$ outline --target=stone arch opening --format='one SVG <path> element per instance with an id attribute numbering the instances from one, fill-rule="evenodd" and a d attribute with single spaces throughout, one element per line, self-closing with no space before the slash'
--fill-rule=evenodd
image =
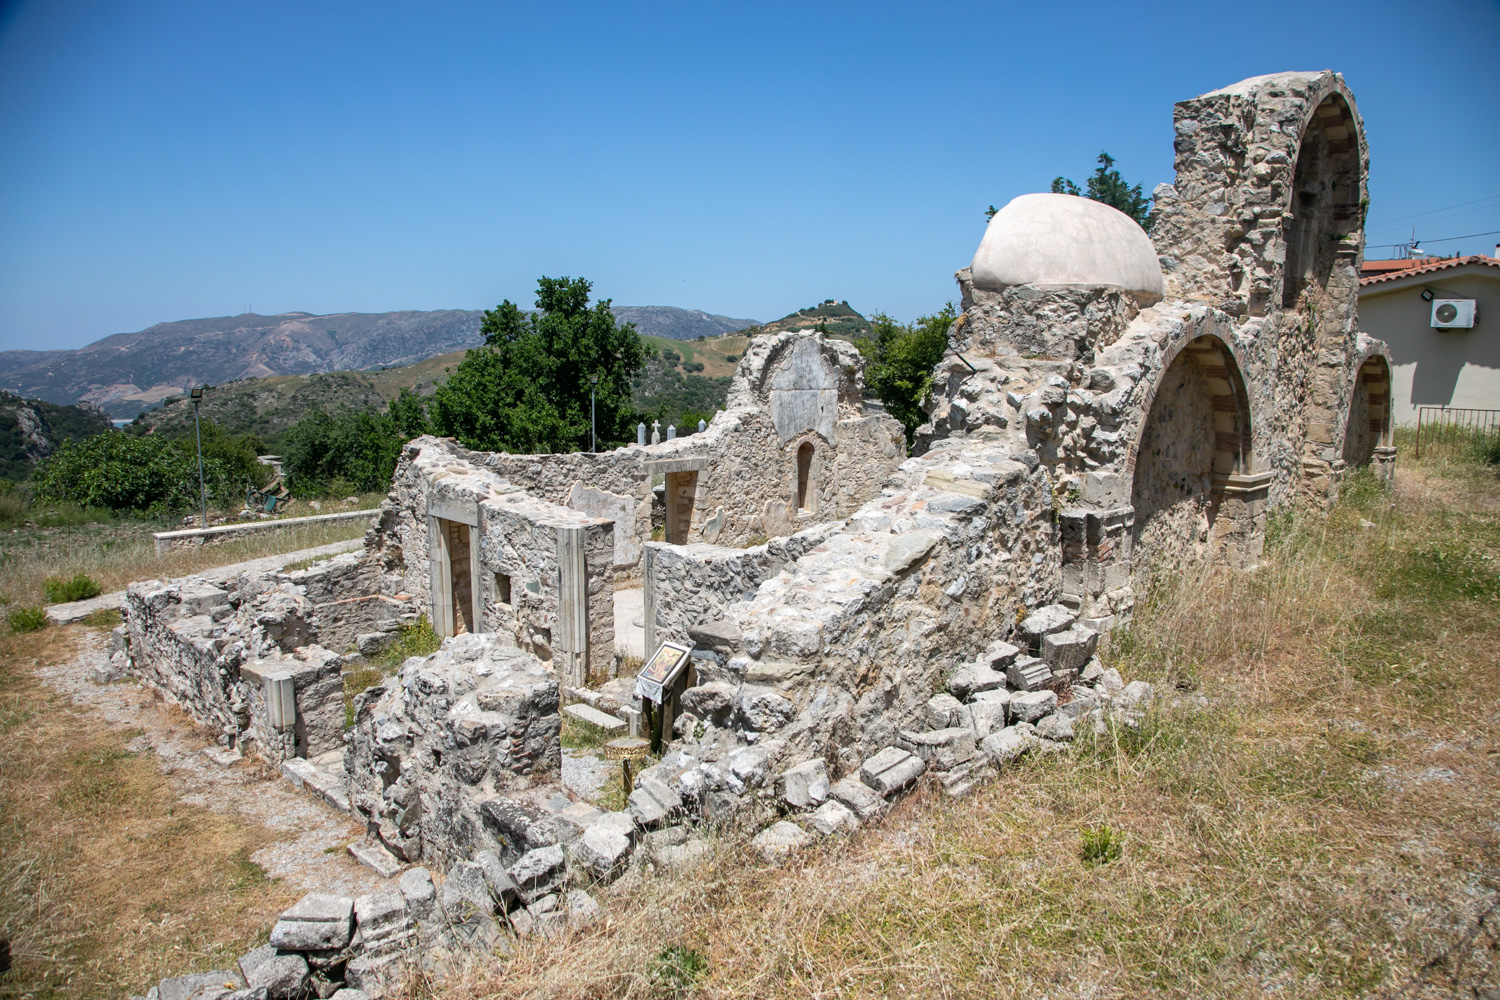
<path id="1" fill-rule="evenodd" d="M 1389 448 L 1391 444 L 1390 372 L 1386 358 L 1377 354 L 1366 359 L 1356 371 L 1346 422 L 1342 456 L 1347 468 L 1353 468 L 1369 464 L 1378 449 Z"/>
<path id="2" fill-rule="evenodd" d="M 1254 474 L 1249 406 L 1244 380 L 1229 348 L 1214 335 L 1202 335 L 1182 347 L 1156 382 L 1131 458 L 1133 524 L 1131 552 L 1134 575 L 1148 578 L 1155 568 L 1225 548 L 1228 535 L 1236 537 L 1254 529 L 1239 516 L 1242 496 L 1263 495 L 1266 476 Z M 1231 498 L 1229 525 L 1218 525 L 1227 498 Z"/>
<path id="3" fill-rule="evenodd" d="M 797 472 L 796 487 L 796 509 L 801 510 L 806 510 L 810 508 L 809 496 L 816 496 L 811 491 L 811 474 L 814 455 L 814 445 L 809 441 L 804 441 L 798 448 L 796 456 L 796 468 Z"/>
<path id="4" fill-rule="evenodd" d="M 1362 222 L 1359 127 L 1343 94 L 1333 92 L 1320 103 L 1306 125 L 1298 150 L 1284 231 L 1285 249 L 1282 288 L 1282 307 L 1297 308 L 1308 293 L 1326 290 L 1341 239 L 1357 230 Z"/>

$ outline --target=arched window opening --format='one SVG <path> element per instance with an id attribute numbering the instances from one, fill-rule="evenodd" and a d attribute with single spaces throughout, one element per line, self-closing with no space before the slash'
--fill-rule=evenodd
<path id="1" fill-rule="evenodd" d="M 811 509 L 809 504 L 811 469 L 814 452 L 814 448 L 811 442 L 804 442 L 799 447 L 797 453 L 797 472 L 796 505 L 799 510 L 807 510 Z"/>
<path id="2" fill-rule="evenodd" d="M 1353 389 L 1346 424 L 1342 456 L 1348 468 L 1357 468 L 1370 462 L 1377 447 L 1389 446 L 1390 440 L 1390 377 L 1385 359 L 1377 355 L 1366 360 L 1357 372 Z"/>

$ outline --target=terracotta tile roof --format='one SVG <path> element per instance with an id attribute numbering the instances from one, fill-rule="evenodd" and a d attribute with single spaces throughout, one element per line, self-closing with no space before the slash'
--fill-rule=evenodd
<path id="1" fill-rule="evenodd" d="M 1500 268 L 1500 258 L 1488 257 L 1481 254 L 1464 257 L 1449 258 L 1400 269 L 1392 269 L 1385 272 L 1362 277 L 1360 281 L 1361 287 L 1441 271 L 1469 264 L 1480 264 Z"/>
<path id="2" fill-rule="evenodd" d="M 1360 267 L 1362 276 L 1379 273 L 1408 269 L 1422 265 L 1424 261 L 1421 257 L 1412 259 L 1397 259 L 1365 260 Z"/>

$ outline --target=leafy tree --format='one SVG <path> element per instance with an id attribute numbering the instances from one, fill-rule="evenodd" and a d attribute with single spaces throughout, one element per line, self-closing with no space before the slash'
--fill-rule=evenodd
<path id="1" fill-rule="evenodd" d="M 931 389 L 933 370 L 941 360 L 948 346 L 948 333 L 957 315 L 953 303 L 948 303 L 939 313 L 919 318 L 913 325 L 902 325 L 883 313 L 872 316 L 872 334 L 857 343 L 867 360 L 866 383 L 870 391 L 886 405 L 887 409 L 905 428 L 909 447 L 914 439 L 915 431 L 927 418 L 920 405 Z"/>
<path id="2" fill-rule="evenodd" d="M 520 453 L 567 451 L 588 447 L 590 430 L 590 375 L 599 376 L 596 395 L 598 441 L 603 446 L 632 439 L 637 416 L 632 405 L 631 380 L 643 367 L 646 353 L 633 324 L 618 325 L 607 298 L 589 306 L 591 283 L 585 279 L 540 277 L 534 313 L 526 313 L 508 299 L 486 314 L 481 328 L 487 344 L 470 351 L 432 398 L 431 417 L 435 433 L 457 438 L 469 448 Z"/>
<path id="3" fill-rule="evenodd" d="M 408 440 L 429 433 L 430 427 L 425 404 L 419 395 L 408 388 L 402 387 L 397 398 L 390 403 L 387 413 L 404 439 Z"/>
<path id="4" fill-rule="evenodd" d="M 161 514 L 195 508 L 200 504 L 196 445 L 190 437 L 168 438 L 152 435 L 140 437 L 112 431 L 89 438 L 67 442 L 39 466 L 35 478 L 37 494 L 43 500 L 75 503 L 82 507 L 107 508 L 116 512 Z M 248 485 L 263 485 L 269 470 L 255 460 L 254 447 L 208 423 L 204 423 L 203 477 L 210 501 L 219 507 L 239 504 Z"/>
<path id="5" fill-rule="evenodd" d="M 287 431 L 283 465 L 289 491 L 297 497 L 314 497 L 341 491 L 378 491 L 388 487 L 402 447 L 409 438 L 393 413 L 381 414 L 369 411 L 331 413 L 319 408 Z"/>
<path id="6" fill-rule="evenodd" d="M 1097 159 L 1098 166 L 1093 174 L 1087 179 L 1085 190 L 1081 191 L 1073 181 L 1060 176 L 1054 178 L 1051 187 L 1052 192 L 1086 197 L 1109 205 L 1128 215 L 1149 232 L 1153 219 L 1151 212 L 1151 197 L 1143 195 L 1142 184 L 1129 185 L 1123 178 L 1118 170 L 1114 169 L 1114 159 L 1106 152 L 1101 151 Z"/>

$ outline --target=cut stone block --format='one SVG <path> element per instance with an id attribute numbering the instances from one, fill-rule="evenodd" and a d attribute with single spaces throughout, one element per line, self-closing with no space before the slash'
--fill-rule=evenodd
<path id="1" fill-rule="evenodd" d="M 979 664 L 989 668 L 992 672 L 1002 673 L 1021 652 L 1019 648 L 1011 643 L 1001 640 L 990 644 L 979 658 Z"/>
<path id="2" fill-rule="evenodd" d="M 1057 706 L 1057 694 L 1050 690 L 1028 691 L 1012 698 L 1010 704 L 1010 716 L 1014 721 L 1033 723 L 1054 712 Z"/>
<path id="3" fill-rule="evenodd" d="M 888 747 L 867 760 L 861 766 L 860 777 L 863 782 L 882 795 L 889 796 L 915 782 L 925 769 L 926 765 L 919 757 L 898 747 Z"/>
<path id="4" fill-rule="evenodd" d="M 315 778 L 318 774 L 317 768 L 308 761 L 302 758 L 290 758 L 281 762 L 280 769 L 282 774 L 298 787 L 304 787 L 309 778 Z"/>
<path id="5" fill-rule="evenodd" d="M 1059 742 L 1071 742 L 1074 738 L 1074 723 L 1071 717 L 1059 713 L 1055 713 L 1042 718 L 1036 725 L 1037 733 L 1040 738 Z"/>
<path id="6" fill-rule="evenodd" d="M 862 781 L 852 775 L 833 784 L 830 788 L 831 797 L 851 809 L 860 820 L 868 820 L 879 816 L 887 806 L 886 800 Z"/>
<path id="7" fill-rule="evenodd" d="M 293 952 L 287 953 L 279 952 L 268 944 L 250 952 L 239 959 L 238 965 L 248 988 L 265 988 L 268 1000 L 301 1000 L 310 974 L 308 963 L 302 955 Z"/>
<path id="8" fill-rule="evenodd" d="M 529 904 L 538 898 L 557 890 L 566 879 L 566 860 L 562 846 L 554 845 L 529 851 L 510 867 L 509 873 L 519 890 L 523 901 Z"/>
<path id="9" fill-rule="evenodd" d="M 390 878 L 400 871 L 401 863 L 379 843 L 361 841 L 349 844 L 346 851 L 361 864 L 373 870 L 385 878 Z"/>
<path id="10" fill-rule="evenodd" d="M 492 897 L 501 908 L 515 901 L 519 894 L 518 888 L 495 851 L 478 851 L 472 858 L 480 867 L 486 884 Z"/>
<path id="11" fill-rule="evenodd" d="M 957 698 L 949 694 L 938 694 L 929 699 L 924 707 L 927 728 L 937 730 L 959 725 L 963 707 Z"/>
<path id="12" fill-rule="evenodd" d="M 1041 658 L 1055 671 L 1081 671 L 1093 655 L 1098 644 L 1099 634 L 1091 629 L 1076 625 L 1067 629 L 1043 637 L 1041 641 Z"/>
<path id="13" fill-rule="evenodd" d="M 762 831 L 753 838 L 752 844 L 767 860 L 775 862 L 785 859 L 792 851 L 806 846 L 813 842 L 813 836 L 794 823 L 782 820 Z"/>
<path id="14" fill-rule="evenodd" d="M 825 762 L 820 758 L 815 758 L 788 769 L 777 778 L 777 788 L 783 800 L 794 809 L 807 809 L 818 805 L 828 798 L 829 784 Z"/>
<path id="15" fill-rule="evenodd" d="M 1061 604 L 1051 604 L 1038 609 L 1026 617 L 1019 625 L 1019 632 L 1032 643 L 1038 643 L 1043 637 L 1068 628 L 1077 618 L 1076 612 Z"/>
<path id="16" fill-rule="evenodd" d="M 981 749 L 996 765 L 1003 765 L 1013 762 L 1035 745 L 1038 740 L 1028 727 L 1024 730 L 1018 727 L 1012 726 L 992 734 L 981 742 Z"/>
<path id="17" fill-rule="evenodd" d="M 271 946 L 280 950 L 305 951 L 320 951 L 342 949 L 349 943 L 353 928 L 353 898 L 317 893 L 310 893 L 282 915 L 272 930 L 269 942 Z"/>
<path id="18" fill-rule="evenodd" d="M 459 861 L 448 871 L 442 890 L 442 905 L 444 913 L 450 921 L 461 921 L 474 914 L 492 914 L 495 910 L 495 901 L 481 865 L 473 861 Z"/>
<path id="19" fill-rule="evenodd" d="M 625 721 L 584 703 L 566 705 L 561 711 L 566 715 L 578 721 L 599 729 L 612 736 L 625 735 L 628 725 Z"/>
<path id="20" fill-rule="evenodd" d="M 629 811 L 636 823 L 643 827 L 651 827 L 659 824 L 682 808 L 681 798 L 661 781 L 648 778 L 641 778 L 629 797 Z"/>
<path id="21" fill-rule="evenodd" d="M 157 989 L 160 1000 L 189 1000 L 195 994 L 208 988 L 216 987 L 222 990 L 233 990 L 242 988 L 246 985 L 238 971 L 219 970 L 170 978 L 161 981 Z"/>
<path id="22" fill-rule="evenodd" d="M 1102 672 L 1098 680 L 1098 686 L 1107 694 L 1111 696 L 1117 696 L 1123 691 L 1125 686 L 1122 678 L 1117 669 L 1109 668 Z"/>
<path id="23" fill-rule="evenodd" d="M 1020 657 L 1007 670 L 1007 679 L 1011 686 L 1020 691 L 1035 691 L 1052 681 L 1052 669 L 1041 659 L 1034 657 Z"/>
<path id="24" fill-rule="evenodd" d="M 629 838 L 608 824 L 600 823 L 589 828 L 572 848 L 572 859 L 594 878 L 600 881 L 609 881 L 622 869 L 632 846 Z"/>
<path id="25" fill-rule="evenodd" d="M 603 913 L 602 907 L 584 890 L 571 890 L 566 897 L 566 905 L 569 918 L 575 925 L 585 925 L 598 919 Z"/>
<path id="26" fill-rule="evenodd" d="M 853 832 L 859 826 L 859 820 L 853 811 L 836 800 L 828 800 L 809 816 L 809 823 L 818 834 L 828 836 L 843 832 Z"/>
<path id="27" fill-rule="evenodd" d="M 1154 696 L 1154 688 L 1149 682 L 1141 681 L 1131 681 L 1116 697 L 1116 704 L 1123 706 L 1131 706 L 1142 705 L 1150 701 Z"/>
<path id="28" fill-rule="evenodd" d="M 1011 696 L 1008 691 L 1002 689 L 994 691 L 980 692 L 968 706 L 971 718 L 971 726 L 977 739 L 981 739 L 993 732 L 1003 728 L 1006 724 Z"/>
<path id="29" fill-rule="evenodd" d="M 973 757 L 975 753 L 975 735 L 971 726 L 958 726 L 920 733 L 901 731 L 900 736 L 905 749 L 909 749 L 925 762 L 932 764 L 942 771 L 955 764 Z"/>
<path id="30" fill-rule="evenodd" d="M 424 868 L 414 868 L 402 873 L 398 884 L 409 911 L 416 919 L 423 919 L 430 915 L 436 903 L 436 890 L 430 872 Z"/>
<path id="31" fill-rule="evenodd" d="M 1104 674 L 1104 668 L 1102 663 L 1097 656 L 1093 656 L 1084 667 L 1079 678 L 1083 683 L 1092 685 L 1098 681 Z"/>

